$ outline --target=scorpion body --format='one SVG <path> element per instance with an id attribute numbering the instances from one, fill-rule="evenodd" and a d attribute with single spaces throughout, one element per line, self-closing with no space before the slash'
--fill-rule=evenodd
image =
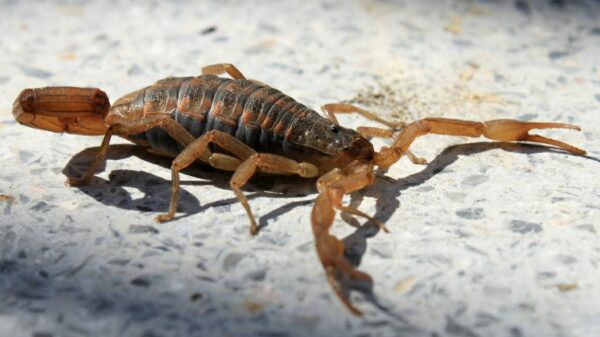
<path id="1" fill-rule="evenodd" d="M 285 155 L 294 160 L 310 162 L 319 166 L 323 158 L 353 146 L 353 142 L 360 142 L 366 147 L 371 147 L 370 143 L 353 130 L 341 127 L 276 89 L 251 80 L 222 78 L 212 75 L 203 75 L 196 77 L 168 78 L 158 81 L 153 85 L 134 92 L 117 100 L 110 109 L 106 118 L 109 124 L 120 119 L 142 118 L 146 116 L 165 114 L 187 130 L 195 139 L 211 131 L 219 131 L 230 135 L 257 151 Z M 151 148 L 154 152 L 175 157 L 184 148 L 162 128 L 154 127 L 143 132 L 127 136 L 129 140 L 137 144 Z"/>
<path id="2" fill-rule="evenodd" d="M 387 121 L 370 112 L 348 104 L 329 104 L 322 107 L 328 118 L 322 116 L 279 91 L 255 80 L 247 80 L 232 64 L 217 64 L 203 68 L 203 75 L 196 77 L 168 78 L 120 98 L 111 107 L 105 93 L 96 88 L 52 87 L 23 90 L 13 105 L 14 118 L 21 124 L 50 131 L 90 135 L 104 135 L 98 154 L 83 177 L 79 179 L 68 178 L 69 185 L 87 185 L 104 158 L 112 135 L 121 136 L 158 154 L 175 157 L 171 166 L 172 178 L 171 199 L 168 212 L 157 216 L 158 221 L 168 221 L 175 217 L 179 195 L 179 171 L 198 161 L 223 170 L 234 171 L 229 184 L 248 214 L 251 234 L 256 234 L 258 229 L 247 199 L 241 189 L 256 172 L 317 178 L 316 185 L 319 192 L 311 214 L 311 221 L 317 253 L 331 288 L 352 313 L 361 313 L 350 301 L 339 281 L 344 276 L 372 283 L 371 277 L 352 266 L 344 256 L 344 243 L 329 233 L 337 210 L 376 222 L 385 231 L 384 224 L 355 208 L 342 204 L 343 196 L 375 183 L 375 168 L 388 168 L 405 155 L 415 164 L 425 164 L 425 160 L 414 156 L 409 149 L 415 138 L 429 134 L 476 137 L 483 136 L 496 141 L 525 141 L 548 144 L 578 155 L 584 155 L 585 151 L 560 141 L 528 133 L 533 129 L 558 128 L 581 130 L 576 126 L 562 123 L 528 122 L 513 120 L 495 120 L 480 122 L 440 118 L 427 118 L 408 124 Z M 360 127 L 355 131 L 339 126 L 335 114 L 356 112 L 368 119 L 384 124 L 389 128 Z M 392 139 L 391 144 L 375 151 L 367 137 L 383 137 Z M 216 77 L 227 72 L 233 79 Z"/>

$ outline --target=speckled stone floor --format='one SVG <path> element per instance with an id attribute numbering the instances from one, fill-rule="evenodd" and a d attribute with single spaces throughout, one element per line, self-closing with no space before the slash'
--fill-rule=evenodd
<path id="1" fill-rule="evenodd" d="M 60 1 L 50 2 L 0 1 L 0 163 L 0 336 L 444 336 L 600 336 L 600 184 L 598 180 L 600 169 L 600 3 L 596 1 L 214 1 L 195 2 Z M 268 83 L 312 107 L 339 101 L 353 101 L 388 117 L 408 121 L 431 115 L 479 120 L 505 118 L 570 122 L 583 126 L 583 132 L 549 130 L 543 133 L 589 150 L 587 158 L 540 146 L 500 144 L 474 139 L 432 136 L 419 139 L 411 149 L 431 162 L 426 166 L 415 166 L 405 159 L 378 177 L 377 184 L 355 194 L 348 200 L 388 224 L 391 234 L 379 233 L 361 220 L 338 215 L 333 231 L 346 241 L 348 258 L 374 277 L 373 290 L 352 291 L 351 300 L 365 312 L 363 317 L 353 317 L 340 303 L 327 284 L 314 249 L 309 217 L 315 194 L 312 181 L 263 177 L 254 180 L 245 190 L 263 229 L 257 237 L 249 237 L 247 216 L 228 187 L 229 174 L 195 168 L 182 175 L 182 216 L 173 222 L 157 225 L 152 218 L 167 209 L 170 183 L 169 161 L 145 153 L 121 140 L 109 148 L 109 160 L 87 188 L 64 187 L 65 176 L 83 174 L 101 139 L 49 133 L 20 126 L 11 118 L 12 103 L 22 88 L 55 85 L 93 86 L 104 89 L 112 99 L 165 77 L 198 74 L 204 64 L 233 62 L 249 77 Z M 370 123 L 349 115 L 341 123 L 354 127 Z"/>

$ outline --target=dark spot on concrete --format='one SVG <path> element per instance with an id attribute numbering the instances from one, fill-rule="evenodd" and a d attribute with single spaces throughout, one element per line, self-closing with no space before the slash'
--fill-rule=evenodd
<path id="1" fill-rule="evenodd" d="M 38 273 L 39 276 L 44 279 L 48 279 L 49 275 L 45 270 L 39 270 Z"/>
<path id="2" fill-rule="evenodd" d="M 132 279 L 131 281 L 131 285 L 139 287 L 149 287 L 151 284 L 151 280 L 146 277 L 142 276 Z"/>
<path id="3" fill-rule="evenodd" d="M 600 102 L 600 94 L 597 94 L 594 96 L 597 101 Z"/>
<path id="4" fill-rule="evenodd" d="M 11 273 L 17 270 L 17 265 L 16 261 L 12 260 L 0 260 L 0 274 L 6 274 Z"/>
<path id="5" fill-rule="evenodd" d="M 529 4 L 526 0 L 516 0 L 515 2 L 515 6 L 519 12 L 520 11 L 523 14 L 527 16 L 530 16 L 531 14 L 531 8 Z"/>
<path id="6" fill-rule="evenodd" d="M 142 68 L 141 68 L 136 64 L 135 64 L 131 66 L 130 67 L 127 72 L 129 74 L 127 75 L 132 75 L 134 76 L 142 74 L 143 72 Z"/>
<path id="7" fill-rule="evenodd" d="M 198 276 L 197 279 L 207 282 L 214 283 L 217 281 L 215 279 L 208 276 Z"/>
<path id="8" fill-rule="evenodd" d="M 495 73 L 497 74 L 494 74 L 494 81 L 497 82 L 502 82 L 506 81 L 506 77 L 502 76 L 504 75 L 499 74 Z"/>
<path id="9" fill-rule="evenodd" d="M 590 224 L 581 224 L 583 225 L 578 225 L 574 227 L 580 230 L 586 231 L 590 233 L 596 234 L 596 231 L 594 226 Z"/>
<path id="10" fill-rule="evenodd" d="M 131 225 L 128 230 L 129 233 L 134 234 L 149 233 L 153 234 L 157 234 L 160 232 L 155 227 L 147 225 Z"/>
<path id="11" fill-rule="evenodd" d="M 29 76 L 38 78 L 42 79 L 46 79 L 54 75 L 50 72 L 41 69 L 28 66 L 24 65 L 19 65 L 20 68 L 23 73 Z"/>
<path id="12" fill-rule="evenodd" d="M 217 27 L 213 26 L 210 26 L 200 31 L 200 35 L 208 35 L 217 31 Z"/>
<path id="13" fill-rule="evenodd" d="M 40 201 L 35 205 L 30 208 L 30 209 L 35 211 L 38 212 L 45 213 L 55 207 L 51 205 L 50 205 L 43 201 Z"/>
<path id="14" fill-rule="evenodd" d="M 469 47 L 473 46 L 473 42 L 471 40 L 461 39 L 456 39 L 453 41 L 454 45 L 455 45 L 459 47 Z"/>
<path id="15" fill-rule="evenodd" d="M 539 280 L 545 280 L 554 279 L 556 276 L 556 272 L 553 272 L 546 271 L 542 272 L 538 272 L 535 277 Z"/>
<path id="16" fill-rule="evenodd" d="M 432 186 L 425 186 L 417 188 L 417 191 L 423 193 L 429 192 L 434 190 L 435 188 Z"/>
<path id="17" fill-rule="evenodd" d="M 193 301 L 197 301 L 203 298 L 205 296 L 201 293 L 194 293 L 190 296 L 190 300 Z"/>
<path id="18" fill-rule="evenodd" d="M 261 23 L 258 25 L 258 29 L 262 30 L 269 33 L 278 33 L 279 31 L 280 30 L 276 27 L 272 25 L 263 23 Z"/>
<path id="19" fill-rule="evenodd" d="M 254 281 L 261 281 L 265 279 L 266 275 L 266 270 L 258 270 L 256 271 L 252 271 L 245 275 L 245 278 Z"/>
<path id="20" fill-rule="evenodd" d="M 471 330 L 467 327 L 456 322 L 452 317 L 446 316 L 446 324 L 445 331 L 450 334 L 455 335 L 467 337 L 478 337 L 478 335 L 476 334 Z"/>
<path id="21" fill-rule="evenodd" d="M 200 262 L 199 261 L 196 265 L 197 268 L 201 270 L 206 271 L 207 269 L 205 265 L 203 264 L 205 263 Z"/>
<path id="22" fill-rule="evenodd" d="M 563 9 L 565 6 L 567 2 L 566 0 L 549 0 L 549 4 L 553 6 L 558 7 L 561 9 Z"/>
<path id="23" fill-rule="evenodd" d="M 484 175 L 471 175 L 467 177 L 462 181 L 462 184 L 466 186 L 473 187 L 477 186 L 490 179 L 488 177 Z"/>
<path id="24" fill-rule="evenodd" d="M 562 263 L 567 265 L 576 263 L 578 261 L 576 257 L 569 255 L 561 254 L 559 255 L 558 256 L 558 260 Z"/>
<path id="25" fill-rule="evenodd" d="M 510 229 L 514 232 L 522 234 L 525 234 L 531 232 L 537 233 L 542 231 L 543 230 L 541 225 L 537 223 L 528 222 L 520 220 L 512 220 L 510 224 Z"/>
<path id="26" fill-rule="evenodd" d="M 548 55 L 548 57 L 552 60 L 556 60 L 565 57 L 569 55 L 569 52 L 567 51 L 551 51 Z"/>
<path id="27" fill-rule="evenodd" d="M 162 337 L 164 336 L 153 331 L 146 331 L 140 336 L 143 337 Z"/>
<path id="28" fill-rule="evenodd" d="M 476 220 L 481 219 L 486 217 L 482 208 L 465 208 L 456 211 L 456 215 L 462 218 L 473 220 Z"/>
<path id="29" fill-rule="evenodd" d="M 230 253 L 225 259 L 223 263 L 223 269 L 224 271 L 228 271 L 234 268 L 244 257 L 244 255 L 240 253 Z"/>
<path id="30" fill-rule="evenodd" d="M 130 259 L 113 259 L 108 261 L 108 264 L 115 265 L 123 266 L 127 265 L 130 261 Z"/>
<path id="31" fill-rule="evenodd" d="M 102 297 L 96 297 L 91 300 L 89 304 L 89 307 L 93 313 L 97 313 L 96 314 L 108 311 L 114 308 L 115 304 L 110 300 Z"/>
<path id="32" fill-rule="evenodd" d="M 53 337 L 53 334 L 49 332 L 34 332 L 32 335 L 32 337 Z"/>
<path id="33" fill-rule="evenodd" d="M 590 34 L 595 35 L 600 35 L 600 27 L 595 27 L 590 30 Z"/>
<path id="34" fill-rule="evenodd" d="M 524 336 L 520 329 L 517 327 L 511 327 L 509 331 L 510 335 L 508 336 L 513 337 L 522 337 Z"/>
<path id="35" fill-rule="evenodd" d="M 296 250 L 302 252 L 306 252 L 312 249 L 314 243 L 312 242 L 314 241 L 309 241 L 297 246 Z"/>
<path id="36" fill-rule="evenodd" d="M 518 117 L 519 120 L 526 121 L 530 121 L 536 119 L 538 116 L 538 114 L 523 114 Z"/>
<path id="37" fill-rule="evenodd" d="M 25 300 L 29 300 L 38 301 L 46 299 L 46 296 L 33 292 L 27 290 L 23 290 L 16 293 L 16 296 L 20 298 Z"/>
<path id="38" fill-rule="evenodd" d="M 218 36 L 213 39 L 213 42 L 219 43 L 223 43 L 228 41 L 230 39 L 226 36 Z"/>
<path id="39" fill-rule="evenodd" d="M 99 34 L 94 37 L 94 40 L 98 42 L 107 41 L 108 39 L 108 35 L 104 34 Z"/>
<path id="40" fill-rule="evenodd" d="M 19 151 L 19 157 L 20 161 L 24 163 L 29 161 L 34 155 L 34 154 L 28 151 Z"/>

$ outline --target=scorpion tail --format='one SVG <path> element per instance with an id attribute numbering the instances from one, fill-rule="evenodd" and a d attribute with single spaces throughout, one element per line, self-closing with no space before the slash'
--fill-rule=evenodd
<path id="1" fill-rule="evenodd" d="M 46 88 L 26 89 L 22 91 L 13 104 L 13 116 L 21 124 L 36 128 L 60 133 L 64 132 L 83 135 L 104 135 L 107 129 L 104 120 L 110 107 L 109 99 L 105 93 L 99 89 L 95 88 L 61 87 L 44 87 Z"/>

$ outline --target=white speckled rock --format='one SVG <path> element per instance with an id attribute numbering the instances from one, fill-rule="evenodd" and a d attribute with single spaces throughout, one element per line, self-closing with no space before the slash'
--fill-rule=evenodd
<path id="1" fill-rule="evenodd" d="M 92 1 L 41 3 L 0 0 L 0 139 L 0 336 L 446 336 L 600 336 L 600 244 L 598 239 L 600 208 L 600 123 L 600 30 L 598 1 L 433 2 L 393 1 L 252 1 L 156 2 Z M 587 149 L 590 157 L 578 157 L 545 147 L 488 143 L 484 140 L 430 136 L 418 140 L 411 149 L 431 162 L 425 167 L 402 160 L 379 178 L 377 184 L 348 198 L 387 224 L 392 233 L 376 233 L 367 225 L 357 230 L 346 223 L 364 224 L 349 217 L 337 217 L 334 232 L 346 240 L 350 257 L 375 278 L 373 297 L 353 293 L 352 300 L 365 312 L 364 318 L 351 316 L 330 290 L 313 247 L 309 216 L 315 196 L 311 181 L 258 177 L 246 189 L 263 229 L 257 237 L 249 237 L 246 214 L 228 187 L 229 174 L 192 169 L 182 176 L 181 218 L 165 224 L 155 224 L 153 217 L 168 207 L 170 181 L 169 160 L 150 156 L 119 140 L 109 149 L 109 160 L 89 186 L 80 189 L 64 187 L 65 176 L 83 173 L 101 139 L 49 133 L 18 126 L 11 116 L 12 102 L 23 88 L 53 85 L 93 86 L 104 89 L 112 99 L 165 77 L 198 74 L 203 64 L 233 62 L 248 76 L 270 84 L 311 106 L 349 99 L 388 116 L 408 120 L 431 115 L 479 120 L 505 118 L 570 122 L 583 126 L 584 132 L 550 131 L 544 133 Z M 357 116 L 341 120 L 352 127 L 367 124 Z"/>

